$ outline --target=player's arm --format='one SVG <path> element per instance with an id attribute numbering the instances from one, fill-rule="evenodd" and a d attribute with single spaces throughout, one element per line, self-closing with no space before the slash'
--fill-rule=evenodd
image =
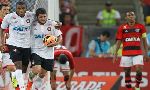
<path id="1" fill-rule="evenodd" d="M 121 45 L 122 41 L 122 31 L 123 29 L 121 28 L 125 26 L 121 25 L 118 29 L 116 36 L 116 45 L 114 53 L 113 63 L 115 63 L 117 60 L 118 51 Z"/>
<path id="2" fill-rule="evenodd" d="M 114 53 L 114 55 L 117 55 L 117 53 L 120 47 L 122 40 L 122 27 L 124 27 L 124 25 L 121 25 L 118 29 L 116 36 L 116 45 Z"/>
<path id="3" fill-rule="evenodd" d="M 121 45 L 122 40 L 121 42 L 121 40 L 117 40 L 116 42 L 116 46 L 114 54 L 117 55 L 117 53 Z"/>
<path id="4" fill-rule="evenodd" d="M 149 60 L 147 59 L 148 57 L 148 47 L 146 37 L 146 30 L 144 26 L 142 25 L 143 26 L 142 29 L 142 38 L 144 50 L 144 54 L 145 60 Z"/>
<path id="5" fill-rule="evenodd" d="M 8 18 L 9 20 L 9 15 L 6 15 L 3 20 L 1 26 L 1 31 L 2 35 L 1 36 L 1 41 L 3 48 L 2 46 L 2 51 L 5 51 L 7 47 L 6 48 L 6 43 L 7 35 L 5 31 L 8 27 L 9 25 Z"/>
<path id="6" fill-rule="evenodd" d="M 10 15 L 6 15 L 3 20 L 1 26 L 1 30 L 2 34 L 1 38 L 2 44 L 5 44 L 6 42 L 6 37 L 7 39 L 6 34 L 5 30 L 8 29 L 9 24 L 8 20 L 9 22 L 9 19 Z"/>

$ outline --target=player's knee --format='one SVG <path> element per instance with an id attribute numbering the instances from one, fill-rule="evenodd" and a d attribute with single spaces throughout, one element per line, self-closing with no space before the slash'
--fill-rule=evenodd
<path id="1" fill-rule="evenodd" d="M 7 69 L 11 72 L 15 72 L 16 68 L 16 67 L 12 65 L 13 66 L 7 66 Z"/>
<path id="2" fill-rule="evenodd" d="M 16 69 L 21 69 L 22 71 L 22 61 L 17 61 L 14 63 L 16 67 Z"/>
<path id="3" fill-rule="evenodd" d="M 68 81 L 69 79 L 69 75 L 65 75 L 64 77 L 64 81 Z"/>
<path id="4" fill-rule="evenodd" d="M 44 78 L 46 74 L 47 73 L 40 73 L 39 76 L 40 78 Z"/>
<path id="5" fill-rule="evenodd" d="M 136 76 L 142 76 L 142 72 L 140 71 L 136 71 Z"/>
<path id="6" fill-rule="evenodd" d="M 136 72 L 142 72 L 142 66 L 136 66 Z"/>
<path id="7" fill-rule="evenodd" d="M 36 65 L 32 67 L 32 72 L 36 74 L 40 73 L 41 71 L 41 67 L 37 65 Z"/>

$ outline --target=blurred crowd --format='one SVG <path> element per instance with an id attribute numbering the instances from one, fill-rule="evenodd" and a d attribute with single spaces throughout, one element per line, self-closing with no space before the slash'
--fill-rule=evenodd
<path id="1" fill-rule="evenodd" d="M 99 35 L 100 36 L 93 36 L 93 39 L 91 40 L 89 40 L 89 42 L 87 45 L 87 50 L 83 51 L 85 52 L 85 57 L 105 57 L 112 56 L 114 51 L 115 45 L 114 46 L 110 40 L 110 36 L 111 36 L 110 32 L 106 31 L 102 31 Z M 119 26 L 121 23 L 121 17 L 122 19 L 120 12 L 113 7 L 113 3 L 110 1 L 106 1 L 104 5 L 105 7 L 98 12 L 97 11 L 96 21 L 95 19 L 96 25 L 97 26 L 99 26 L 105 28 L 110 28 L 115 26 Z M 76 0 L 59 0 L 60 14 L 59 12 L 60 21 L 61 21 L 63 26 L 79 26 L 77 15 L 76 4 Z M 146 24 L 146 25 L 150 25 L 150 0 L 141 0 L 141 4 L 143 8 L 144 20 Z M 14 3 L 20 0 L 0 0 L 1 5 L 2 4 L 5 4 L 11 7 L 8 8 L 12 7 L 11 9 L 12 11 L 16 8 L 12 5 L 16 4 Z M 27 1 L 28 7 L 33 7 L 33 4 L 34 6 L 36 0 L 24 0 Z M 148 44 L 150 45 L 150 34 L 147 35 Z M 0 10 L 0 18 L 3 18 L 2 14 L 3 12 L 4 11 Z M 120 49 L 118 52 L 118 53 L 121 57 L 121 51 L 122 47 L 120 47 Z M 114 37 L 113 39 L 115 39 Z M 82 43 L 81 41 L 80 43 Z"/>

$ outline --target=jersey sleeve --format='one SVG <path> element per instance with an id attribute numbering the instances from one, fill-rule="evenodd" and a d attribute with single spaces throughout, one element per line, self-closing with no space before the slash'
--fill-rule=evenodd
<path id="1" fill-rule="evenodd" d="M 71 52 L 67 50 L 65 53 L 65 54 L 68 58 L 70 69 L 74 69 L 75 68 L 75 64 L 72 53 Z"/>
<path id="2" fill-rule="evenodd" d="M 117 31 L 116 38 L 116 40 L 122 40 L 122 26 L 120 26 Z"/>
<path id="3" fill-rule="evenodd" d="M 11 14 L 7 14 L 4 18 L 2 22 L 1 27 L 3 29 L 7 29 L 9 25 L 10 15 Z"/>
<path id="4" fill-rule="evenodd" d="M 141 30 L 142 38 L 146 38 L 146 29 L 144 25 L 141 25 L 141 28 L 142 32 Z"/>
<path id="5" fill-rule="evenodd" d="M 59 30 L 55 29 L 54 32 L 54 36 L 58 36 L 57 37 L 61 35 L 63 33 Z"/>

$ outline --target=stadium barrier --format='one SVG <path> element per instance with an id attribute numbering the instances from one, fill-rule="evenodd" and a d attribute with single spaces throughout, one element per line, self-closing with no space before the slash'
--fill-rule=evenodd
<path id="1" fill-rule="evenodd" d="M 88 88 L 92 88 L 89 90 L 94 90 L 95 88 L 99 88 L 102 90 L 126 90 L 125 85 L 124 79 L 124 75 L 123 68 L 120 68 L 119 65 L 119 59 L 117 63 L 113 64 L 112 62 L 112 58 L 74 58 L 75 60 L 75 71 L 76 71 L 74 75 L 73 81 L 71 82 L 72 84 L 72 90 L 76 90 L 79 88 L 83 88 L 83 90 L 85 90 Z M 150 87 L 148 79 L 149 81 L 150 79 L 150 72 L 149 68 L 150 64 L 149 62 L 145 62 L 145 64 L 143 70 L 143 75 L 142 82 L 140 86 L 141 86 L 143 90 L 149 90 Z M 49 73 L 44 79 L 45 82 L 44 82 L 42 87 L 39 89 L 37 90 L 52 90 L 50 89 L 49 78 Z M 62 73 L 58 72 L 57 75 L 61 78 L 57 78 L 58 89 L 57 90 L 61 89 L 59 88 L 63 89 L 65 88 L 64 83 L 63 81 L 62 83 Z M 132 82 L 133 87 L 135 84 L 135 76 L 136 74 L 134 66 L 132 69 L 131 75 L 133 84 Z M 12 90 L 13 90 L 9 85 L 9 89 L 8 88 L 4 90 Z M 121 85 L 121 87 L 119 89 L 120 83 Z M 26 78 L 25 77 L 27 83 L 27 76 Z M 107 89 L 104 87 L 108 87 Z M 121 81 L 121 84 L 120 82 L 118 81 Z M 35 85 L 34 88 L 36 87 Z M 37 89 L 32 89 L 35 90 Z M 121 75 L 122 77 L 120 77 Z M 123 79 L 121 78 L 123 77 Z M 122 79 L 122 82 L 121 80 Z"/>

